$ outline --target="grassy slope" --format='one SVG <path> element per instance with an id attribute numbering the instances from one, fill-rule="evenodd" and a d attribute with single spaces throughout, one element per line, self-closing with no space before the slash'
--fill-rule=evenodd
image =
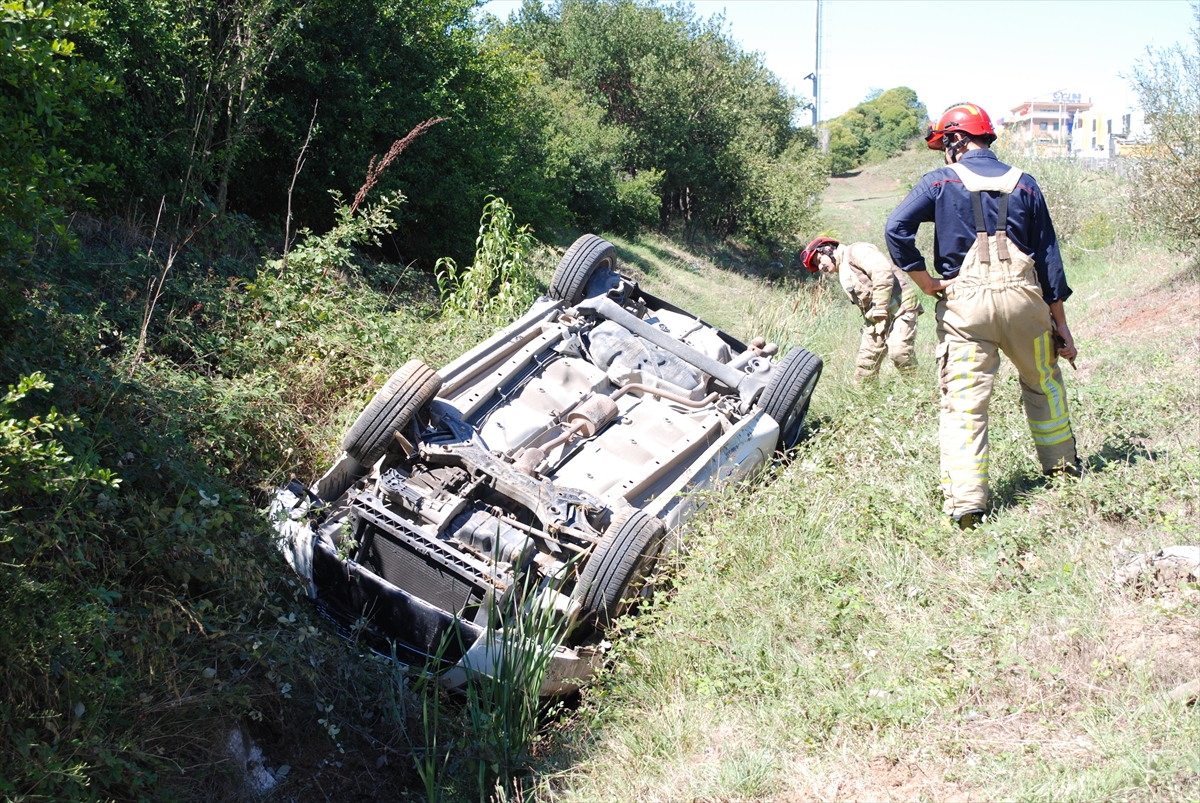
<path id="1" fill-rule="evenodd" d="M 797 459 L 772 481 L 715 499 L 710 512 L 690 524 L 673 596 L 618 644 L 616 667 L 561 732 L 560 771 L 547 780 L 566 799 L 1095 796 L 1132 789 L 1144 796 L 1196 796 L 1196 721 L 1157 704 L 1155 695 L 1198 665 L 1194 601 L 1123 598 L 1105 584 L 1113 544 L 1149 548 L 1195 538 L 1196 434 L 1194 275 L 1169 283 L 1182 266 L 1155 250 L 1136 254 L 1147 269 L 1123 273 L 1135 254 L 1111 249 L 1071 266 L 1078 294 L 1070 306 L 1086 356 L 1072 386 L 1084 455 L 1097 470 L 1077 485 L 1047 488 L 1039 483 L 1012 375 L 1004 373 L 994 410 L 1000 516 L 981 532 L 964 536 L 938 523 L 933 366 L 904 382 L 888 367 L 879 386 L 860 391 L 850 384 L 858 318 L 829 281 L 766 280 L 731 250 L 698 251 L 649 236 L 615 243 L 646 286 L 746 338 L 756 334 L 821 353 L 828 365 L 811 414 L 817 430 Z M 21 730 L 0 752 L 0 780 L 59 799 L 146 795 L 204 799 L 234 794 L 223 745 L 230 725 L 241 721 L 265 745 L 271 765 L 290 764 L 286 797 L 324 800 L 352 789 L 360 799 L 390 799 L 415 781 L 405 751 L 421 725 L 415 709 L 384 716 L 395 696 L 393 670 L 333 635 L 299 599 L 255 506 L 289 472 L 309 479 L 337 449 L 338 436 L 391 368 L 416 355 L 438 365 L 492 328 L 438 319 L 427 282 L 370 271 L 329 278 L 321 267 L 257 270 L 258 259 L 231 256 L 229 243 L 178 262 L 153 324 L 147 358 L 129 372 L 147 274 L 146 243 L 97 229 L 79 254 L 48 260 L 0 357 L 5 383 L 40 368 L 57 386 L 28 400 L 22 414 L 42 414 L 52 403 L 85 419 L 67 444 L 122 475 L 115 504 L 81 485 L 71 507 L 26 505 L 23 530 L 6 518 L 3 538 L 49 533 L 33 555 L 5 566 L 17 577 L 0 600 L 8 622 L 3 725 Z M 826 224 L 846 239 L 876 239 L 887 211 L 924 164 L 917 153 L 834 183 L 826 198 Z M 1104 219 L 1076 215 L 1077 229 L 1104 235 Z M 932 320 L 925 317 L 919 343 L 923 356 L 932 351 Z M 102 666 L 76 630 L 110 649 Z M 55 557 L 59 548 L 79 549 L 85 560 L 64 563 Z"/>
<path id="2" fill-rule="evenodd" d="M 0 389 L 38 370 L 55 386 L 0 409 L 0 649 L 0 798 L 67 800 L 240 800 L 239 779 L 227 747 L 231 727 L 243 726 L 264 746 L 270 767 L 289 765 L 289 798 L 326 800 L 339 789 L 354 789 L 357 800 L 389 799 L 417 782 L 406 752 L 416 711 L 404 707 L 403 672 L 337 636 L 305 600 L 279 553 L 263 512 L 268 494 L 292 473 L 308 481 L 329 464 L 350 421 L 395 367 L 416 356 L 438 366 L 491 331 L 491 323 L 442 320 L 430 278 L 357 259 L 319 262 L 296 248 L 285 270 L 256 252 L 253 233 L 235 227 L 203 232 L 173 265 L 149 327 L 144 359 L 134 360 L 148 276 L 161 276 L 162 263 L 148 264 L 149 231 L 84 218 L 74 221 L 83 247 L 40 255 L 12 317 L 0 316 Z M 21 483 L 40 474 L 49 432 L 31 444 L 12 439 L 8 418 L 39 420 L 54 406 L 81 419 L 57 435 L 76 462 L 112 470 L 121 483 L 116 489 L 56 478 L 47 492 Z M 324 254 L 334 250 L 325 237 L 303 242 Z"/>
<path id="3" fill-rule="evenodd" d="M 826 370 L 814 401 L 815 432 L 796 458 L 769 482 L 714 499 L 707 513 L 689 523 L 672 595 L 619 642 L 613 671 L 585 700 L 580 716 L 563 728 L 557 772 L 546 778 L 555 800 L 1100 798 L 1193 799 L 1200 794 L 1200 724 L 1193 710 L 1162 702 L 1162 693 L 1200 672 L 1198 597 L 1125 595 L 1108 581 L 1117 548 L 1148 550 L 1197 540 L 1198 444 L 1195 324 L 1197 276 L 1176 257 L 1148 248 L 1081 253 L 1067 265 L 1077 295 L 1068 305 L 1081 348 L 1080 370 L 1067 376 L 1081 453 L 1090 470 L 1080 482 L 1044 483 L 1038 471 L 1011 367 L 1002 369 L 992 407 L 994 520 L 971 534 L 948 528 L 939 516 L 932 306 L 920 325 L 918 374 L 905 381 L 887 366 L 879 385 L 861 390 L 849 382 L 857 340 L 857 315 L 849 305 L 832 303 L 830 281 L 770 287 L 653 238 L 616 244 L 644 272 L 644 284 L 743 336 L 764 333 L 786 345 L 802 344 L 825 357 Z M 919 152 L 835 182 L 824 200 L 827 224 L 845 239 L 881 240 L 881 222 L 928 160 Z"/>

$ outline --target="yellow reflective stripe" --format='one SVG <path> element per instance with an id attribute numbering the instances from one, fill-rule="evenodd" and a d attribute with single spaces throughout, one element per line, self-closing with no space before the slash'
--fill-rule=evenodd
<path id="1" fill-rule="evenodd" d="M 1066 410 L 1065 391 L 1060 381 L 1054 379 L 1054 370 L 1050 362 L 1054 353 L 1052 349 L 1051 332 L 1046 332 L 1034 342 L 1035 362 L 1038 371 L 1041 390 L 1047 397 L 1052 418 L 1046 421 L 1028 421 L 1036 446 L 1050 446 L 1064 443 L 1073 437 L 1068 414 Z"/>
<path id="2" fill-rule="evenodd" d="M 1046 432 L 1058 429 L 1069 424 L 1069 416 L 1062 416 L 1057 418 L 1043 421 L 1038 421 L 1028 420 L 1031 430 Z"/>
<path id="3" fill-rule="evenodd" d="M 971 415 L 967 405 L 970 386 L 968 382 L 971 364 L 976 347 L 972 342 L 960 347 L 959 363 L 960 371 L 956 377 L 959 384 L 956 395 L 958 403 L 958 413 L 962 420 L 962 440 L 959 447 L 964 451 L 971 450 L 973 438 Z"/>
<path id="4" fill-rule="evenodd" d="M 1050 362 L 1053 355 L 1050 332 L 1046 332 L 1034 341 L 1035 363 L 1038 371 L 1040 388 L 1048 399 L 1051 413 L 1055 420 L 1066 416 L 1065 403 L 1065 393 L 1060 383 L 1053 378 L 1053 370 Z"/>
<path id="5" fill-rule="evenodd" d="M 941 481 L 941 485 L 951 486 L 957 484 L 987 484 L 989 481 L 989 476 L 985 473 L 981 474 L 956 474 L 952 476 L 944 476 Z"/>
<path id="6" fill-rule="evenodd" d="M 1031 433 L 1035 442 L 1043 444 L 1055 442 L 1060 442 L 1066 438 L 1071 436 L 1072 432 L 1069 421 L 1064 421 L 1056 426 L 1046 426 L 1040 427 L 1031 422 Z"/>
<path id="7" fill-rule="evenodd" d="M 973 397 L 976 387 L 972 379 L 977 367 L 978 345 L 970 342 L 952 343 L 947 366 L 947 382 L 950 401 L 949 410 L 942 413 L 942 426 L 943 430 L 941 472 L 942 484 L 948 487 L 956 485 L 986 485 L 989 480 L 989 461 L 986 441 L 980 444 L 980 451 L 976 452 L 976 430 L 980 423 L 979 400 Z"/>
<path id="8" fill-rule="evenodd" d="M 1056 437 L 1065 433 L 1069 434 L 1071 432 L 1069 421 L 1052 428 L 1045 428 L 1041 429 L 1031 426 L 1031 432 L 1035 440 L 1042 438 Z"/>
<path id="9" fill-rule="evenodd" d="M 1047 446 L 1054 445 L 1065 442 L 1073 437 L 1073 433 L 1068 426 L 1063 432 L 1055 435 L 1043 435 L 1033 434 L 1035 444 L 1043 446 Z"/>

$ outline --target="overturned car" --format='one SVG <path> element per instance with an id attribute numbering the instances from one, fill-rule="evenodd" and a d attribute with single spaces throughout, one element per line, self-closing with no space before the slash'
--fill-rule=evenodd
<path id="1" fill-rule="evenodd" d="M 324 612 L 390 643 L 400 660 L 421 665 L 434 660 L 448 686 L 462 685 L 472 672 L 488 672 L 491 648 L 503 635 L 499 601 L 521 594 L 561 615 L 566 639 L 550 659 L 543 694 L 568 692 L 587 678 L 600 658 L 603 628 L 649 592 L 647 580 L 673 529 L 703 502 L 698 492 L 741 480 L 798 441 L 823 362 L 800 347 L 776 359 L 777 347 L 757 339 L 748 345 L 653 295 L 619 272 L 615 248 L 596 235 L 584 235 L 567 250 L 544 295 L 517 321 L 437 371 L 413 360 L 398 370 L 364 409 L 343 439 L 343 457 L 309 489 L 295 480 L 279 492 L 271 508 L 280 548 Z"/>

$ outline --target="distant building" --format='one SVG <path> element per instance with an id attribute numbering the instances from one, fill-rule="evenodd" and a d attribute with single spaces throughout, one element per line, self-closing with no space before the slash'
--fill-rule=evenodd
<path id="1" fill-rule="evenodd" d="M 1105 159 L 1124 156 L 1137 156 L 1149 140 L 1149 130 L 1145 123 L 1144 116 L 1140 109 L 1126 108 L 1122 114 L 1111 114 L 1103 109 L 1091 109 L 1077 113 L 1073 125 L 1074 132 L 1070 155 L 1076 158 Z"/>
<path id="2" fill-rule="evenodd" d="M 1079 114 L 1088 112 L 1092 107 L 1091 98 L 1084 102 L 1082 94 L 1064 91 L 1058 91 L 1024 101 L 1011 109 L 1011 113 L 999 121 L 1002 128 L 1005 144 L 1012 149 L 1023 151 L 1032 156 L 1066 156 L 1071 154 L 1074 142 L 1073 134 Z"/>

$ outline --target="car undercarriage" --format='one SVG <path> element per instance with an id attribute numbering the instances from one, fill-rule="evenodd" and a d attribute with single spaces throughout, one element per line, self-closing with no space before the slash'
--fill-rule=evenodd
<path id="1" fill-rule="evenodd" d="M 678 526 L 704 502 L 702 494 L 748 477 L 798 440 L 822 361 L 800 348 L 776 360 L 777 347 L 757 339 L 748 345 L 643 290 L 617 270 L 616 249 L 598 237 L 586 234 L 567 251 L 546 295 L 518 320 L 436 372 L 412 360 L 393 375 L 346 434 L 343 456 L 310 489 L 295 480 L 278 493 L 272 510 L 281 549 L 323 609 L 346 628 L 358 628 L 406 662 L 432 667 L 448 686 L 462 685 L 474 673 L 489 673 L 490 646 L 503 639 L 504 612 L 532 606 L 553 611 L 563 630 L 541 692 L 549 695 L 573 690 L 591 674 L 603 653 L 603 628 L 651 592 L 650 578 L 659 554 L 673 548 Z"/>

